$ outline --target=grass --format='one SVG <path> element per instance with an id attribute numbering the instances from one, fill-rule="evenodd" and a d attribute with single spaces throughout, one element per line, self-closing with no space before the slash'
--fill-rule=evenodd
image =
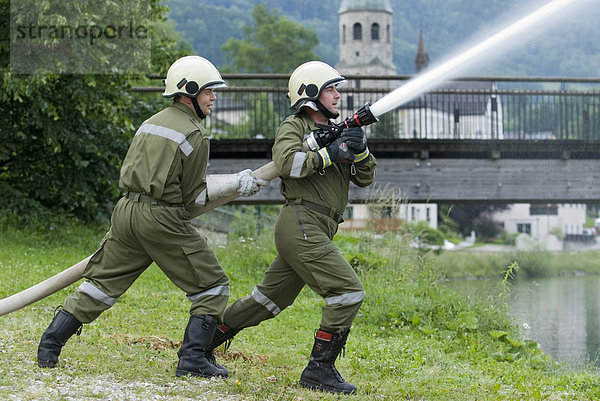
<path id="1" fill-rule="evenodd" d="M 549 359 L 535 343 L 523 341 L 507 313 L 500 290 L 496 301 L 472 301 L 437 283 L 446 275 L 440 256 L 419 253 L 391 235 L 380 239 L 365 234 L 361 237 L 339 236 L 336 242 L 355 266 L 366 288 L 367 296 L 350 334 L 345 357 L 337 360 L 336 365 L 346 379 L 358 387 L 358 394 L 351 397 L 304 390 L 296 383 L 307 362 L 324 301 L 309 290 L 303 290 L 295 303 L 275 318 L 243 331 L 235 338 L 228 352 L 218 358 L 230 371 L 229 379 L 174 378 L 177 354 L 187 320 L 189 303 L 183 294 L 153 265 L 113 307 L 84 329 L 81 335 L 70 340 L 61 355 L 59 367 L 51 370 L 38 368 L 35 359 L 38 340 L 52 318 L 53 311 L 76 286 L 72 286 L 21 310 L 0 318 L 0 399 L 37 400 L 165 399 L 172 400 L 205 399 L 245 400 L 476 400 L 587 400 L 600 398 L 600 377 L 592 367 L 575 371 Z M 0 297 L 9 296 L 42 280 L 92 254 L 107 227 L 66 225 L 54 228 L 17 230 L 12 227 L 0 227 Z M 231 301 L 252 291 L 275 252 L 270 233 L 258 239 L 239 239 L 213 248 L 231 279 Z"/>
<path id="2" fill-rule="evenodd" d="M 477 252 L 476 249 L 451 252 L 447 252 L 433 256 L 439 267 L 439 272 L 452 279 L 460 278 L 501 278 L 503 270 L 515 261 L 519 266 L 519 275 L 530 278 L 565 276 L 571 276 L 579 274 L 600 274 L 600 251 L 594 250 L 575 252 L 554 252 L 542 250 L 531 252 L 520 251 L 514 252 Z"/>

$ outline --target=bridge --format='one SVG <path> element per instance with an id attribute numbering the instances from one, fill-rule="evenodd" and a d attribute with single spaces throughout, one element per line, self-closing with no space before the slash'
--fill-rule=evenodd
<path id="1" fill-rule="evenodd" d="M 369 148 L 378 160 L 377 176 L 374 184 L 366 189 L 351 187 L 350 200 L 354 203 L 376 201 L 391 197 L 412 202 L 474 202 L 513 203 L 520 202 L 587 203 L 600 201 L 600 79 L 582 78 L 544 78 L 478 77 L 459 79 L 422 96 L 380 117 L 380 121 L 365 128 L 369 138 Z M 289 113 L 289 102 L 285 97 L 288 74 L 231 74 L 223 76 L 230 86 L 219 91 L 216 105 L 206 122 L 213 135 L 209 173 L 230 173 L 246 168 L 255 169 L 269 162 L 274 135 L 279 124 Z M 349 116 L 366 102 L 374 103 L 412 76 L 348 76 L 348 85 L 340 89 L 342 97 L 342 117 Z M 237 199 L 239 203 L 282 203 L 277 178 L 269 188 L 248 199 Z M 162 86 L 131 88 L 136 96 L 153 96 L 162 91 Z"/>

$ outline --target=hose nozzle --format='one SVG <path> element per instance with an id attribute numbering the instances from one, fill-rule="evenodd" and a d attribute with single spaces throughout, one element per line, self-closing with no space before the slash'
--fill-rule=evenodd
<path id="1" fill-rule="evenodd" d="M 373 123 L 379 121 L 377 117 L 374 116 L 370 110 L 370 103 L 364 103 L 366 104 L 351 116 L 347 118 L 337 125 L 339 128 L 360 127 L 368 125 Z"/>
<path id="2" fill-rule="evenodd" d="M 361 127 L 379 121 L 377 117 L 374 116 L 370 110 L 370 103 L 367 103 L 351 116 L 347 118 L 338 124 L 330 125 L 315 123 L 318 129 L 311 132 L 307 137 L 304 143 L 305 143 L 308 150 L 316 150 L 324 147 L 331 143 L 341 136 L 342 131 L 346 128 L 355 127 Z"/>

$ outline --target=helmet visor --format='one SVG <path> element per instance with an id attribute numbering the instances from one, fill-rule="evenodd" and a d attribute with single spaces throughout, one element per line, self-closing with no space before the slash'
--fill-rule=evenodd
<path id="1" fill-rule="evenodd" d="M 219 82 L 217 83 L 210 83 L 203 88 L 204 89 L 215 89 L 220 88 L 227 87 L 226 83 L 224 82 Z"/>

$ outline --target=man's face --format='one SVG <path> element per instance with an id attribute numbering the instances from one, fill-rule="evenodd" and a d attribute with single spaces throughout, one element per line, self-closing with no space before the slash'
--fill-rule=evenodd
<path id="1" fill-rule="evenodd" d="M 325 88 L 320 95 L 319 100 L 324 107 L 328 109 L 331 113 L 335 114 L 339 114 L 338 103 L 340 96 L 339 92 L 337 90 L 335 85 L 332 85 Z"/>
<path id="2" fill-rule="evenodd" d="M 203 89 L 197 97 L 198 104 L 202 112 L 207 116 L 211 114 L 212 106 L 213 102 L 217 99 L 215 89 L 210 89 L 206 88 L 208 89 Z"/>

